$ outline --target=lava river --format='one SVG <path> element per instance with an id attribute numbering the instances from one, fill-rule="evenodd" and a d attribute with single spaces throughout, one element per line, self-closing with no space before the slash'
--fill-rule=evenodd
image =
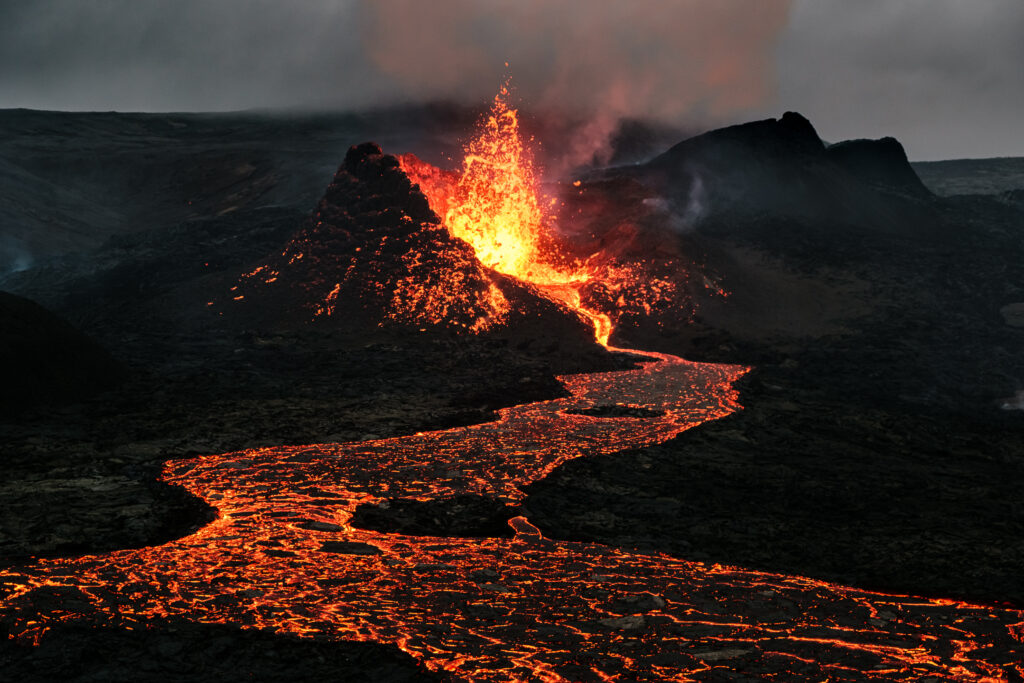
<path id="1" fill-rule="evenodd" d="M 398 497 L 426 500 L 475 493 L 515 502 L 524 497 L 521 488 L 563 462 L 657 443 L 738 408 L 733 382 L 746 370 L 742 367 L 692 363 L 672 356 L 653 354 L 635 370 L 561 377 L 571 397 L 505 409 L 496 422 L 378 441 L 266 448 L 168 462 L 162 476 L 216 506 L 218 519 L 191 536 L 159 546 L 69 559 L 49 559 L 0 572 L 0 611 L 17 639 L 36 640 L 56 623 L 83 620 L 130 628 L 157 626 L 168 617 L 331 639 L 372 640 L 396 645 L 433 670 L 446 670 L 464 680 L 685 680 L 734 671 L 786 680 L 899 679 L 1013 680 L 1021 676 L 1021 666 L 1009 660 L 1021 642 L 1022 612 L 939 600 L 879 594 L 808 579 L 688 561 L 664 555 L 644 555 L 594 544 L 548 540 L 522 516 L 510 520 L 515 537 L 476 539 L 405 536 L 354 528 L 349 524 L 356 506 Z M 595 417 L 577 411 L 616 404 L 646 408 L 627 417 Z M 67 599 L 43 610 L 39 596 L 57 591 Z"/>

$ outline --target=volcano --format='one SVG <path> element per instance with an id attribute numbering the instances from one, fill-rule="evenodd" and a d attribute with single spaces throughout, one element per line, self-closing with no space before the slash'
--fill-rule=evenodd
<path id="1" fill-rule="evenodd" d="M 533 160 L 519 130 L 518 112 L 508 104 L 509 90 L 504 86 L 467 147 L 461 172 L 441 170 L 408 153 L 394 158 L 372 143 L 352 147 L 311 217 L 282 250 L 259 263 L 231 287 L 227 305 L 210 302 L 218 314 L 263 327 L 298 326 L 313 320 L 326 327 L 339 320 L 346 326 L 440 327 L 477 334 L 492 331 L 525 339 L 578 340 L 581 320 L 599 344 L 607 346 L 617 320 L 641 312 L 649 317 L 656 308 L 673 312 L 678 323 L 692 314 L 691 300 L 682 284 L 690 273 L 668 260 L 638 258 L 613 239 L 587 252 L 558 231 L 558 199 L 541 193 Z"/>
<path id="2" fill-rule="evenodd" d="M 568 344 L 593 345 L 593 334 L 586 321 L 516 280 L 483 265 L 469 244 L 449 234 L 428 204 L 427 200 L 402 170 L 397 158 L 383 153 L 378 145 L 368 143 L 352 147 L 313 214 L 280 251 L 271 255 L 242 276 L 222 301 L 209 304 L 236 324 L 271 329 L 307 326 L 353 330 L 387 327 L 417 330 L 427 327 L 474 333 L 494 332 L 523 341 L 562 340 Z"/>

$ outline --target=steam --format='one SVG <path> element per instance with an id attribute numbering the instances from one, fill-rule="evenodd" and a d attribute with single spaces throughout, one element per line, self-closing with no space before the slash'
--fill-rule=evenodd
<path id="1" fill-rule="evenodd" d="M 1000 404 L 1000 408 L 1007 411 L 1014 410 L 1024 410 L 1024 390 L 1018 390 L 1012 398 L 1004 399 Z"/>
<path id="2" fill-rule="evenodd" d="M 365 45 L 371 62 L 410 100 L 446 98 L 475 104 L 490 99 L 505 74 L 509 74 L 528 109 L 583 119 L 564 143 L 560 163 L 565 168 L 610 158 L 612 137 L 623 117 L 664 121 L 716 121 L 736 117 L 765 105 L 775 94 L 772 69 L 774 47 L 787 22 L 791 0 L 770 0 L 754 3 L 743 0 L 601 3 L 590 0 L 514 0 L 427 2 L 420 0 L 383 0 L 364 7 Z"/>
<path id="3" fill-rule="evenodd" d="M 0 233 L 0 279 L 12 274 L 26 270 L 32 267 L 35 260 L 30 252 L 17 240 Z"/>
<path id="4" fill-rule="evenodd" d="M 695 175 L 686 206 L 682 218 L 684 225 L 692 227 L 698 222 L 705 212 L 706 200 L 706 195 L 703 181 L 699 175 Z"/>
<path id="5" fill-rule="evenodd" d="M 643 199 L 642 204 L 647 207 L 655 214 L 662 218 L 666 226 L 678 233 L 685 233 L 694 231 L 705 212 L 706 204 L 706 194 L 703 181 L 699 175 L 695 175 L 687 199 L 685 206 L 681 207 L 674 201 L 660 197 L 654 197 Z"/>

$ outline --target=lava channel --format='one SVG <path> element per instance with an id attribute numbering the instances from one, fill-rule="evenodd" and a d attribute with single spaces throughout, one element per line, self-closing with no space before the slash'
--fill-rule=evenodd
<path id="1" fill-rule="evenodd" d="M 513 503 L 523 499 L 522 487 L 570 459 L 660 443 L 694 426 L 738 409 L 733 382 L 747 370 L 743 367 L 692 363 L 669 355 L 651 354 L 650 361 L 633 370 L 561 377 L 571 397 L 505 409 L 495 422 L 378 441 L 265 448 L 168 462 L 162 476 L 217 508 L 218 518 L 195 534 L 160 546 L 66 559 L 46 559 L 0 572 L 0 612 L 13 637 L 37 642 L 56 623 L 78 621 L 130 628 L 157 627 L 168 618 L 231 624 L 300 636 L 391 643 L 414 656 L 427 668 L 472 681 L 685 680 L 730 671 L 791 680 L 1009 680 L 1024 673 L 1005 653 L 1021 645 L 1022 612 L 950 601 L 881 594 L 803 578 L 689 561 L 661 554 L 638 554 L 596 544 L 549 540 L 523 517 L 512 518 L 513 538 L 464 539 L 386 534 L 352 527 L 350 521 L 356 506 L 397 497 L 425 500 L 468 494 L 491 496 Z M 41 608 L 38 597 L 56 589 L 75 591 L 75 609 Z M 625 416 L 597 417 L 579 412 L 616 404 L 630 406 Z"/>

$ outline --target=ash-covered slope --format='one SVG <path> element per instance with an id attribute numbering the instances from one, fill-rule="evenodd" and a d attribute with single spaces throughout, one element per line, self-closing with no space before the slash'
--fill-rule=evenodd
<path id="1" fill-rule="evenodd" d="M 410 181 L 394 156 L 384 154 L 377 144 L 367 143 L 352 147 L 313 213 L 282 249 L 258 263 L 208 305 L 225 323 L 271 330 L 311 325 L 343 331 L 370 330 L 379 327 L 414 329 L 438 328 L 477 333 L 492 332 L 526 341 L 541 340 L 593 347 L 593 333 L 582 319 L 515 280 L 483 266 L 468 243 L 451 236 L 431 210 L 424 195 Z"/>
<path id="2" fill-rule="evenodd" d="M 848 141 L 832 145 L 824 144 L 807 118 L 789 111 L 780 118 L 752 122 L 716 130 L 685 140 L 647 163 L 633 168 L 614 169 L 613 173 L 632 176 L 669 198 L 707 233 L 729 233 L 735 220 L 763 217 L 793 219 L 817 225 L 819 230 L 834 226 L 854 226 L 861 230 L 904 232 L 917 229 L 923 218 L 934 216 L 929 202 L 931 194 L 913 171 L 899 142 L 892 138 Z"/>

